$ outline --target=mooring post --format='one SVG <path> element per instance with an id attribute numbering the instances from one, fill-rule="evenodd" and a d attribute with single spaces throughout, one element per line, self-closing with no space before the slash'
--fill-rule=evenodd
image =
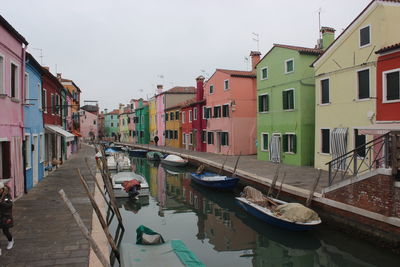
<path id="1" fill-rule="evenodd" d="M 322 170 L 320 169 L 318 169 L 318 173 L 313 185 L 312 190 L 311 188 L 309 196 L 306 202 L 306 206 L 309 206 L 310 205 L 313 198 L 314 193 L 319 182 L 320 178 L 322 174 Z"/>

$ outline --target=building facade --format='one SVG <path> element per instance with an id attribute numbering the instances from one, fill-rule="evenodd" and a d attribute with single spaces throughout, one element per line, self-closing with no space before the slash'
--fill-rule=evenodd
<path id="1" fill-rule="evenodd" d="M 137 139 L 137 143 L 140 144 L 149 144 L 149 137 L 150 139 L 149 130 L 149 107 L 147 102 L 141 99 L 140 98 L 138 107 L 135 110 L 136 133 Z"/>
<path id="2" fill-rule="evenodd" d="M 114 140 L 119 140 L 119 121 L 118 117 L 119 113 L 119 110 L 117 109 L 114 110 L 109 113 L 107 113 L 107 109 L 105 110 L 104 119 L 104 127 L 105 137 L 111 138 Z"/>
<path id="3" fill-rule="evenodd" d="M 166 123 L 165 128 L 165 145 L 171 147 L 175 147 L 177 148 L 182 147 L 182 131 L 181 118 L 180 120 L 181 114 L 180 112 L 181 108 L 181 104 L 176 105 L 176 106 L 168 108 L 165 109 L 165 119 Z M 191 141 L 193 142 L 193 136 Z"/>
<path id="4" fill-rule="evenodd" d="M 81 107 L 79 113 L 80 111 L 80 135 L 81 133 L 83 139 L 87 141 L 93 141 L 98 139 L 98 106 L 92 105 L 86 105 Z"/>
<path id="5" fill-rule="evenodd" d="M 149 100 L 149 125 L 150 139 L 150 143 L 153 144 L 154 144 L 154 138 L 157 134 L 157 110 L 156 97 L 154 97 Z"/>

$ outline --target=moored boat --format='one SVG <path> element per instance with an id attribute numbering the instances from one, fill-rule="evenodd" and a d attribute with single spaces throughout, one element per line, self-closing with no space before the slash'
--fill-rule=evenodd
<path id="1" fill-rule="evenodd" d="M 125 198 L 129 197 L 129 193 L 125 191 L 123 186 L 123 182 L 129 181 L 135 179 L 140 182 L 140 184 L 141 190 L 140 188 L 138 198 L 145 197 L 149 197 L 149 186 L 145 178 L 142 176 L 133 172 L 121 172 L 114 174 L 112 177 L 112 183 L 115 196 L 115 197 L 120 198 Z"/>
<path id="2" fill-rule="evenodd" d="M 149 150 L 139 149 L 130 149 L 126 152 L 128 152 L 130 156 L 135 157 L 146 157 L 146 155 L 148 151 Z"/>
<path id="3" fill-rule="evenodd" d="M 148 160 L 157 161 L 161 160 L 164 156 L 161 152 L 155 151 L 150 151 L 148 152 L 147 152 L 146 156 Z"/>
<path id="4" fill-rule="evenodd" d="M 205 172 L 201 174 L 193 173 L 191 173 L 191 175 L 192 181 L 198 184 L 208 187 L 221 190 L 231 190 L 236 186 L 239 181 L 239 178 L 236 178 L 218 175 L 218 174 L 210 172 Z"/>
<path id="5" fill-rule="evenodd" d="M 167 165 L 178 167 L 186 166 L 188 162 L 188 160 L 184 159 L 179 156 L 175 155 L 169 155 L 163 159 L 161 159 L 161 162 Z"/>

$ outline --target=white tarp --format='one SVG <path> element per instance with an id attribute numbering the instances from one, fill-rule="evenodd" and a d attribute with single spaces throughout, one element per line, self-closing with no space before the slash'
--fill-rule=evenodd
<path id="1" fill-rule="evenodd" d="M 60 127 L 53 125 L 45 125 L 45 129 L 46 129 L 57 134 L 61 135 L 65 137 L 67 142 L 73 141 L 75 137 L 73 134 L 65 130 Z"/>
<path id="2" fill-rule="evenodd" d="M 374 124 L 369 126 L 361 127 L 357 127 L 358 131 L 359 129 L 359 134 L 370 135 L 382 135 L 387 133 L 391 131 L 400 131 L 400 123 L 384 123 L 380 124 Z"/>

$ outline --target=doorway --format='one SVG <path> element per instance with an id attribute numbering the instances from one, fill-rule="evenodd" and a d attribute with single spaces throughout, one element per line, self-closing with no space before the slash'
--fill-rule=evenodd
<path id="1" fill-rule="evenodd" d="M 33 164 L 32 168 L 33 172 L 33 186 L 35 186 L 38 182 L 38 173 L 39 155 L 39 150 L 38 137 L 37 135 L 33 135 L 33 160 L 32 164 Z"/>

